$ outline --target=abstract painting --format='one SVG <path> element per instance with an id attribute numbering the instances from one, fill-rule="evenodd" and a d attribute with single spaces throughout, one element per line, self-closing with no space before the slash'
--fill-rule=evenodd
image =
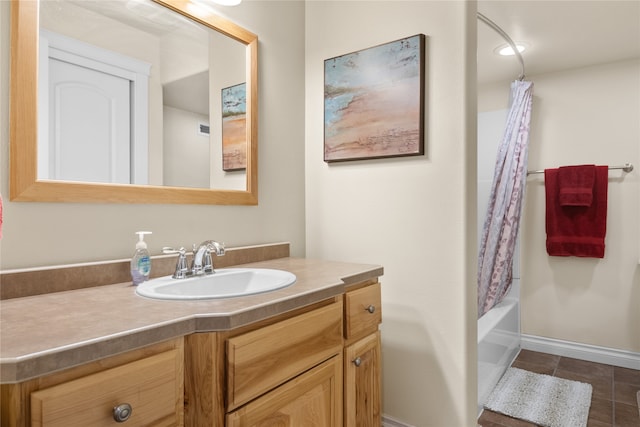
<path id="1" fill-rule="evenodd" d="M 241 170 L 246 169 L 247 146 L 246 135 L 246 83 L 236 85 L 222 89 L 222 142 L 223 170 L 228 171 Z"/>
<path id="2" fill-rule="evenodd" d="M 326 162 L 418 155 L 424 154 L 424 131 L 423 127 L 424 101 L 425 35 L 419 34 L 410 37 L 329 59 L 324 61 L 324 158 Z"/>

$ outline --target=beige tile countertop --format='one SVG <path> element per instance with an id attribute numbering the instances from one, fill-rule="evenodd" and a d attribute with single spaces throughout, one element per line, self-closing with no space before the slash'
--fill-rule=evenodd
<path id="1" fill-rule="evenodd" d="M 0 312 L 0 383 L 15 383 L 173 338 L 198 332 L 228 330 L 342 294 L 349 285 L 381 276 L 384 272 L 381 266 L 286 257 L 242 265 L 248 267 L 282 269 L 293 273 L 298 277 L 294 284 L 286 288 L 267 293 L 233 298 L 193 301 L 172 301 L 148 299 L 137 295 L 130 282 L 3 300 Z"/>

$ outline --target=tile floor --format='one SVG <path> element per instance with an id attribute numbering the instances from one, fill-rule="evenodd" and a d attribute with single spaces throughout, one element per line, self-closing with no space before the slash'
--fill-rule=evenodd
<path id="1" fill-rule="evenodd" d="M 534 372 L 589 383 L 593 386 L 592 400 L 587 427 L 640 427 L 640 418 L 637 398 L 637 394 L 640 389 L 640 370 L 629 369 L 526 350 L 522 350 L 511 366 Z M 477 422 L 483 427 L 536 427 L 534 424 L 489 411 L 485 409 Z"/>

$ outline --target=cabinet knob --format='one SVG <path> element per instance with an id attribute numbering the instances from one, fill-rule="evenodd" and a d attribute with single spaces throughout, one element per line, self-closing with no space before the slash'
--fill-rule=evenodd
<path id="1" fill-rule="evenodd" d="M 367 311 L 372 314 L 375 312 L 376 308 L 374 305 L 370 305 L 366 308 L 366 312 Z"/>
<path id="2" fill-rule="evenodd" d="M 358 367 L 361 365 L 362 361 L 360 357 L 357 357 L 352 361 L 355 366 Z"/>
<path id="3" fill-rule="evenodd" d="M 130 404 L 126 403 L 123 403 L 113 408 L 113 417 L 116 422 L 121 423 L 127 421 L 130 417 L 132 412 L 132 408 Z"/>

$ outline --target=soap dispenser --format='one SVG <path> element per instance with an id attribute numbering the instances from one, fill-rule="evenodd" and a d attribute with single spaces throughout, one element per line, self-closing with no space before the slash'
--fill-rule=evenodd
<path id="1" fill-rule="evenodd" d="M 135 286 L 149 279 L 149 277 L 151 266 L 150 256 L 148 251 L 146 242 L 144 240 L 144 236 L 148 234 L 152 234 L 152 232 L 146 231 L 138 231 L 139 241 L 136 244 L 136 249 L 132 259 L 131 260 L 131 271 L 132 281 Z"/>

